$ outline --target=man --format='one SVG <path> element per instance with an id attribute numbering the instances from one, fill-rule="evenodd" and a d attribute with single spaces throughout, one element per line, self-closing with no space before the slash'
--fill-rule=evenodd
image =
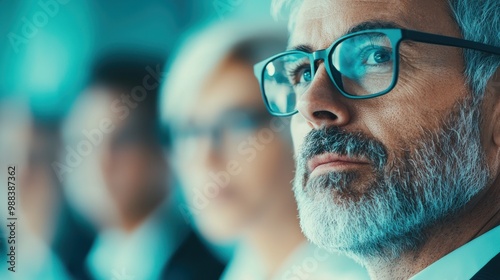
<path id="1" fill-rule="evenodd" d="M 224 266 L 211 255 L 196 235 L 190 231 L 175 207 L 175 190 L 168 187 L 171 183 L 159 136 L 157 100 L 162 59 L 147 55 L 128 53 L 109 55 L 95 65 L 89 85 L 77 101 L 63 127 L 63 136 L 66 145 L 61 164 L 74 168 L 69 172 L 59 172 L 59 177 L 65 185 L 65 193 L 72 206 L 98 229 L 98 234 L 90 249 L 85 265 L 92 279 L 108 279 L 124 277 L 132 277 L 138 279 L 218 279 Z"/>
<path id="2" fill-rule="evenodd" d="M 278 11 L 285 5 L 291 7 L 289 51 L 264 61 L 255 67 L 268 109 L 276 116 L 293 116 L 292 126 L 297 168 L 294 186 L 303 231 L 309 239 L 322 247 L 347 253 L 366 266 L 374 279 L 452 279 L 498 279 L 500 275 L 500 124 L 500 3 L 496 0 L 439 0 L 366 1 L 348 0 L 305 0 L 301 1 L 275 1 L 274 6 Z"/>

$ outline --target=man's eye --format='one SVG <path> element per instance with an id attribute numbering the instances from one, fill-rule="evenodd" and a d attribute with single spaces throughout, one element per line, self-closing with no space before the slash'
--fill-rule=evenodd
<path id="1" fill-rule="evenodd" d="M 302 65 L 289 70 L 287 74 L 292 85 L 296 86 L 301 85 L 307 84 L 308 83 L 312 80 L 312 76 L 309 65 Z"/>
<path id="2" fill-rule="evenodd" d="M 312 78 L 311 72 L 310 69 L 304 69 L 300 74 L 300 83 L 307 83 L 311 82 Z"/>
<path id="3" fill-rule="evenodd" d="M 389 62 L 392 60 L 392 56 L 390 52 L 384 49 L 374 49 L 367 52 L 365 52 L 364 61 L 365 59 L 364 64 L 370 66 L 378 66 Z"/>

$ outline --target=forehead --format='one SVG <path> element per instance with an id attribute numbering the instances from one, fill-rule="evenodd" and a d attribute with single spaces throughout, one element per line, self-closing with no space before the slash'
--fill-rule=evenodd
<path id="1" fill-rule="evenodd" d="M 224 61 L 212 74 L 207 81 L 202 87 L 199 94 L 194 102 L 189 114 L 188 119 L 193 120 L 202 120 L 207 121 L 217 119 L 228 112 L 238 111 L 238 109 L 247 110 L 265 110 L 264 106 L 261 100 L 259 85 L 253 74 L 252 66 L 248 63 L 235 59 L 230 58 Z"/>
<path id="2" fill-rule="evenodd" d="M 375 21 L 392 22 L 404 28 L 433 33 L 459 36 L 458 28 L 453 20 L 449 6 L 446 0 L 304 0 L 293 20 L 294 24 L 290 40 L 290 45 L 308 45 L 315 49 L 327 48 L 334 40 L 342 36 L 355 25 L 365 22 Z"/>

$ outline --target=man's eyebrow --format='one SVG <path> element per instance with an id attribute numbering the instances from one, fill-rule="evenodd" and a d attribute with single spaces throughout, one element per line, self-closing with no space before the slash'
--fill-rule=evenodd
<path id="1" fill-rule="evenodd" d="M 294 50 L 306 52 L 310 53 L 314 51 L 312 47 L 308 45 L 303 44 L 301 45 L 296 46 L 286 49 L 289 50 Z"/>
<path id="2" fill-rule="evenodd" d="M 404 27 L 394 22 L 390 21 L 373 20 L 371 21 L 366 21 L 358 24 L 348 29 L 349 30 L 342 35 L 343 36 L 353 33 L 366 30 L 379 29 L 391 28 L 400 29 L 404 29 Z"/>
<path id="3" fill-rule="evenodd" d="M 346 31 L 339 38 L 349 34 L 366 30 L 378 29 L 391 28 L 404 29 L 404 27 L 394 22 L 390 21 L 374 20 L 366 21 L 353 26 Z M 288 50 L 295 50 L 307 52 L 311 53 L 315 49 L 311 46 L 306 44 L 302 44 L 292 47 L 288 48 Z M 332 39 L 332 44 L 334 41 Z"/>

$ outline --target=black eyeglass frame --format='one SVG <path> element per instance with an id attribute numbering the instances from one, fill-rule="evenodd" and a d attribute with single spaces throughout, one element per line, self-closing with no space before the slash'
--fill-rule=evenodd
<path id="1" fill-rule="evenodd" d="M 266 96 L 264 85 L 264 76 L 267 65 L 271 62 L 283 56 L 297 54 L 305 55 L 309 58 L 311 69 L 311 76 L 314 80 L 316 62 L 321 60 L 325 63 L 325 68 L 332 82 L 342 95 L 351 99 L 368 99 L 377 97 L 384 95 L 393 90 L 397 83 L 399 75 L 399 48 L 402 41 L 408 40 L 430 44 L 462 48 L 481 51 L 496 55 L 500 55 L 500 47 L 498 47 L 464 39 L 406 29 L 389 28 L 385 29 L 372 29 L 356 32 L 343 36 L 332 43 L 327 49 L 319 50 L 310 53 L 298 50 L 292 50 L 280 53 L 262 61 L 254 65 L 254 73 L 260 85 L 262 97 L 268 111 L 273 115 L 279 117 L 285 117 L 293 115 L 298 112 L 297 107 L 293 112 L 287 113 L 283 113 L 273 112 Z M 334 51 L 339 44 L 350 38 L 367 33 L 381 33 L 387 36 L 391 42 L 394 60 L 393 75 L 393 79 L 389 87 L 385 90 L 381 92 L 368 95 L 363 95 L 359 96 L 350 94 L 344 91 L 340 73 L 333 65 L 331 58 Z"/>

